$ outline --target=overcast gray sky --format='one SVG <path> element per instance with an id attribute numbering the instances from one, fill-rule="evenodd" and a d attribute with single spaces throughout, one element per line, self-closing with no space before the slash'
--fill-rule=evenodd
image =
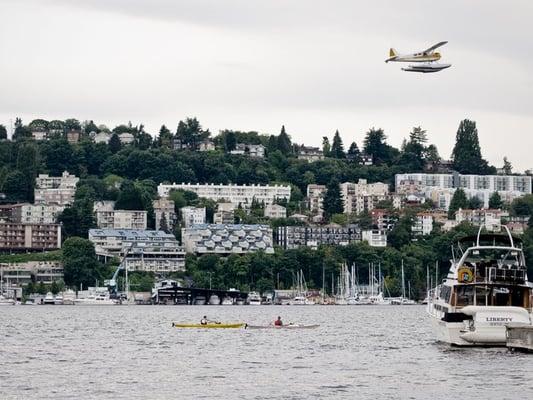
<path id="1" fill-rule="evenodd" d="M 27 123 L 34 118 L 61 119 L 73 117 L 113 126 L 123 122 L 144 123 L 150 133 L 156 133 L 162 123 L 174 130 L 179 120 L 194 115 L 215 134 L 221 129 L 254 130 L 264 133 L 278 133 L 283 123 L 295 142 L 317 145 L 338 128 L 347 148 L 354 139 L 360 145 L 369 127 L 383 127 L 392 145 L 399 146 L 412 127 L 422 125 L 445 159 L 450 155 L 459 121 L 465 117 L 477 121 L 483 155 L 499 167 L 505 154 L 519 171 L 533 167 L 533 75 L 533 2 L 529 0 L 502 1 L 484 0 L 411 1 L 287 0 L 0 0 L 0 123 L 7 125 L 18 115 Z M 442 50 L 444 62 L 453 63 L 452 68 L 431 75 L 402 72 L 399 64 L 384 64 L 390 46 L 403 53 L 423 49 L 440 40 L 450 41 Z"/>

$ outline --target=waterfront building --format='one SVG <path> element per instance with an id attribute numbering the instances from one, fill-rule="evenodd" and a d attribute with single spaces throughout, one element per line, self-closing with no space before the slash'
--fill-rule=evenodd
<path id="1" fill-rule="evenodd" d="M 462 222 L 467 222 L 477 226 L 481 226 L 490 232 L 498 232 L 501 230 L 502 220 L 502 216 L 508 216 L 508 213 L 498 209 L 458 209 L 455 214 L 455 221 L 459 224 Z"/>
<path id="2" fill-rule="evenodd" d="M 129 270 L 161 272 L 183 271 L 185 268 L 185 252 L 173 235 L 161 231 L 122 229 L 89 229 L 89 240 L 94 243 L 97 256 L 106 260 L 115 257 L 123 258 L 126 254 L 126 261 Z"/>
<path id="3" fill-rule="evenodd" d="M 375 247 L 387 247 L 387 232 L 383 230 L 378 230 L 375 229 L 371 230 L 362 230 L 362 240 L 367 242 L 370 246 Z"/>
<path id="4" fill-rule="evenodd" d="M 217 203 L 217 210 L 214 214 L 213 219 L 214 224 L 232 224 L 235 222 L 235 218 L 234 214 L 235 206 L 233 203 Z"/>
<path id="5" fill-rule="evenodd" d="M 242 185 L 206 184 L 174 183 L 172 184 L 162 184 L 158 185 L 158 195 L 162 198 L 167 198 L 172 190 L 177 190 L 179 189 L 196 193 L 198 197 L 210 199 L 218 202 L 219 201 L 231 202 L 236 206 L 240 205 L 244 208 L 249 208 L 254 200 L 259 203 L 264 203 L 265 205 L 272 204 L 277 200 L 290 200 L 291 188 L 289 185 Z"/>
<path id="6" fill-rule="evenodd" d="M 203 224 L 187 228 L 182 228 L 182 241 L 186 251 L 190 253 L 204 254 L 208 253 L 221 254 L 240 254 L 258 251 L 263 251 L 267 253 L 273 253 L 272 234 L 272 229 L 267 225 L 220 224 Z"/>
<path id="7" fill-rule="evenodd" d="M 177 216 L 175 210 L 175 204 L 173 200 L 167 199 L 157 199 L 152 202 L 154 212 L 155 216 L 155 224 L 156 230 L 160 230 L 161 226 L 161 222 L 163 215 L 166 220 L 168 229 L 173 229 L 177 220 Z"/>
<path id="8" fill-rule="evenodd" d="M 324 159 L 323 151 L 320 148 L 316 147 L 306 146 L 302 145 L 298 147 L 297 152 L 297 158 L 300 159 L 305 160 L 308 162 L 312 162 L 319 161 Z"/>
<path id="9" fill-rule="evenodd" d="M 349 225 L 345 227 L 335 224 L 320 226 L 282 226 L 277 228 L 276 235 L 276 244 L 285 249 L 293 249 L 303 246 L 310 247 L 314 249 L 321 245 L 346 245 L 354 242 L 361 241 L 361 229 L 356 225 Z"/>
<path id="10" fill-rule="evenodd" d="M 63 280 L 64 276 L 63 271 L 63 264 L 59 261 L 27 261 L 29 262 L 5 263 L 0 263 L 0 269 L 2 270 L 4 280 L 13 284 L 21 285 L 25 285 L 31 282 L 37 282 L 50 283 Z"/>
<path id="11" fill-rule="evenodd" d="M 187 228 L 193 226 L 193 225 L 204 224 L 206 223 L 206 207 L 197 207 L 187 206 L 189 207 L 184 207 L 180 209 L 182 220 L 184 225 L 183 226 Z"/>
<path id="12" fill-rule="evenodd" d="M 43 203 L 48 205 L 53 204 L 65 207 L 73 203 L 77 184 L 79 180 L 79 178 L 65 171 L 60 177 L 52 177 L 47 174 L 39 174 L 35 183 L 34 195 L 35 203 Z"/>
<path id="13" fill-rule="evenodd" d="M 286 218 L 287 214 L 287 212 L 286 208 L 280 205 L 274 204 L 270 204 L 272 205 L 266 205 L 264 209 L 264 216 L 268 218 Z"/>
<path id="14" fill-rule="evenodd" d="M 365 211 L 370 211 L 376 207 L 377 203 L 388 199 L 389 189 L 388 184 L 382 183 L 377 183 L 369 184 L 366 179 L 359 179 L 358 183 L 347 182 L 340 184 L 340 189 L 344 207 L 344 214 L 359 214 Z"/>
<path id="15" fill-rule="evenodd" d="M 97 225 L 99 228 L 106 229 L 106 228 L 113 229 L 134 229 L 143 230 L 147 228 L 147 212 L 143 210 L 114 210 L 115 202 L 113 201 L 100 201 L 94 203 L 94 212 L 96 213 Z"/>
<path id="16" fill-rule="evenodd" d="M 22 223 L 6 222 L 0 224 L 0 251 L 24 251 L 51 250 L 61 248 L 61 225 L 57 224 L 30 224 Z"/>
<path id="17" fill-rule="evenodd" d="M 323 201 L 327 190 L 325 185 L 309 184 L 307 187 L 307 199 L 309 211 L 313 214 L 318 216 L 323 217 L 324 212 L 323 207 Z"/>
<path id="18" fill-rule="evenodd" d="M 449 174 L 436 174 L 415 173 L 411 174 L 396 174 L 395 181 L 396 192 L 408 195 L 411 194 L 421 194 L 435 202 L 438 207 L 447 210 L 454 193 L 457 188 L 463 189 L 468 199 L 476 197 L 480 199 L 483 203 L 485 208 L 488 208 L 489 198 L 495 192 L 499 193 L 503 201 L 509 203 L 516 198 L 526 194 L 531 194 L 532 190 L 532 183 L 531 176 L 523 175 L 462 175 L 457 173 Z"/>

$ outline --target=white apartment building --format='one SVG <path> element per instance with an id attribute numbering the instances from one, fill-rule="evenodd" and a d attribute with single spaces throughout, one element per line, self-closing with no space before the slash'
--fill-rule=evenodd
<path id="1" fill-rule="evenodd" d="M 18 204 L 13 206 L 13 221 L 15 222 L 31 224 L 53 224 L 57 222 L 57 218 L 64 209 L 64 207 L 53 203 L 48 205 L 43 203 L 35 204 L 23 203 L 25 204 Z"/>
<path id="2" fill-rule="evenodd" d="M 309 211 L 313 214 L 318 215 L 322 217 L 324 212 L 323 207 L 323 201 L 327 190 L 325 185 L 311 184 L 307 186 L 307 198 Z"/>
<path id="3" fill-rule="evenodd" d="M 385 231 L 379 230 L 362 230 L 362 241 L 366 241 L 370 246 L 375 247 L 387 247 L 387 235 Z"/>
<path id="4" fill-rule="evenodd" d="M 240 254 L 258 251 L 263 251 L 266 253 L 274 253 L 273 245 L 272 230 L 268 225 L 217 224 L 204 224 L 182 229 L 182 241 L 185 248 L 188 253 L 194 253 L 203 254 L 207 253 L 224 254 Z"/>
<path id="5" fill-rule="evenodd" d="M 433 214 L 429 213 L 425 213 L 421 212 L 415 216 L 413 225 L 411 230 L 414 236 L 423 236 L 431 234 L 433 227 Z"/>
<path id="6" fill-rule="evenodd" d="M 124 257 L 126 254 L 126 262 L 128 270 L 133 271 L 172 272 L 185 270 L 185 251 L 179 245 L 174 235 L 160 231 L 138 230 L 133 230 L 125 229 L 121 230 L 109 229 L 89 229 L 89 239 L 94 243 L 97 256 L 107 259 L 114 257 Z"/>
<path id="7" fill-rule="evenodd" d="M 214 214 L 213 219 L 214 224 L 233 224 L 235 219 L 234 214 L 235 205 L 232 203 L 217 203 L 217 210 Z"/>
<path id="8" fill-rule="evenodd" d="M 147 212 L 143 210 L 114 210 L 115 201 L 102 201 L 94 203 L 94 212 L 96 213 L 97 225 L 99 228 L 106 229 L 134 229 L 143 230 L 147 228 Z"/>
<path id="9" fill-rule="evenodd" d="M 377 203 L 388 199 L 389 192 L 389 188 L 388 184 L 382 183 L 376 183 L 368 184 L 366 179 L 359 179 L 358 183 L 347 182 L 340 184 L 341 195 L 343 200 L 345 214 L 359 214 L 365 211 L 370 211 L 376 207 Z"/>
<path id="10" fill-rule="evenodd" d="M 264 216 L 268 218 L 286 218 L 287 212 L 286 208 L 280 205 L 274 204 L 269 205 L 265 206 L 264 211 Z"/>
<path id="11" fill-rule="evenodd" d="M 204 224 L 206 223 L 206 207 L 197 207 L 187 206 L 189 207 L 184 207 L 180 210 L 183 223 L 185 228 L 193 227 L 193 225 Z"/>
<path id="12" fill-rule="evenodd" d="M 162 184 L 158 185 L 158 195 L 162 198 L 168 198 L 170 191 L 179 189 L 194 192 L 200 197 L 211 199 L 215 201 L 223 201 L 230 202 L 238 206 L 239 204 L 244 208 L 249 208 L 254 200 L 265 205 L 272 204 L 277 200 L 290 200 L 291 187 L 283 185 L 239 185 L 207 184 L 174 183 L 172 184 Z"/>
<path id="13" fill-rule="evenodd" d="M 54 204 L 65 207 L 73 203 L 77 184 L 79 180 L 79 178 L 64 171 L 61 177 L 52 177 L 47 174 L 41 174 L 37 177 L 34 192 L 34 203 Z"/>
<path id="14" fill-rule="evenodd" d="M 501 210 L 487 209 L 477 209 L 473 210 L 469 209 L 459 209 L 455 214 L 455 220 L 458 224 L 465 221 L 470 223 L 476 226 L 483 226 L 487 231 L 492 232 L 499 232 L 501 229 L 502 221 L 501 223 L 502 216 L 508 216 L 508 213 Z"/>
<path id="15" fill-rule="evenodd" d="M 422 194 L 427 198 L 437 198 L 437 204 L 440 208 L 448 209 L 453 194 L 457 188 L 462 188 L 468 198 L 478 197 L 483 203 L 484 207 L 488 208 L 489 199 L 492 194 L 497 191 L 500 195 L 503 201 L 510 202 L 516 198 L 526 194 L 531 194 L 532 190 L 532 183 L 531 176 L 522 175 L 518 176 L 510 175 L 462 175 L 457 173 L 449 174 L 433 174 L 416 173 L 412 174 L 397 174 L 395 180 L 396 192 L 404 194 Z"/>
<path id="16" fill-rule="evenodd" d="M 173 228 L 176 222 L 177 217 L 175 211 L 175 204 L 173 200 L 167 199 L 158 199 L 153 201 L 152 205 L 154 210 L 155 218 L 155 224 L 156 230 L 160 230 L 161 226 L 161 221 L 164 215 L 169 229 Z"/>

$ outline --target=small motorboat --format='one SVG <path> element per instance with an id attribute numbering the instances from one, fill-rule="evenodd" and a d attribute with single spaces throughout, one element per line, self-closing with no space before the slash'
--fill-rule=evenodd
<path id="1" fill-rule="evenodd" d="M 219 296 L 218 296 L 215 294 L 214 294 L 209 297 L 208 305 L 219 305 L 221 301 L 220 300 Z"/>
<path id="2" fill-rule="evenodd" d="M 233 305 L 234 303 L 232 298 L 228 296 L 222 299 L 221 305 Z"/>
<path id="3" fill-rule="evenodd" d="M 47 293 L 43 301 L 43 304 L 46 305 L 54 305 L 55 303 L 55 299 L 52 293 L 53 292 L 47 292 Z"/>
<path id="4" fill-rule="evenodd" d="M 246 323 L 241 322 L 235 323 L 213 323 L 203 324 L 197 323 L 193 324 L 189 323 L 184 323 L 172 322 L 172 326 L 176 328 L 185 328 L 208 329 L 233 329 L 245 327 Z"/>
<path id="5" fill-rule="evenodd" d="M 250 325 L 246 324 L 246 329 L 314 329 L 319 327 L 321 325 L 315 324 L 310 325 L 298 324 L 276 325 Z"/>

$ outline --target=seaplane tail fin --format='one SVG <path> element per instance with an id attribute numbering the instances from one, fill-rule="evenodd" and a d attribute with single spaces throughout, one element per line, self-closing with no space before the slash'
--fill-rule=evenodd
<path id="1" fill-rule="evenodd" d="M 396 57 L 398 54 L 394 48 L 390 48 L 389 55 L 389 57 Z"/>

